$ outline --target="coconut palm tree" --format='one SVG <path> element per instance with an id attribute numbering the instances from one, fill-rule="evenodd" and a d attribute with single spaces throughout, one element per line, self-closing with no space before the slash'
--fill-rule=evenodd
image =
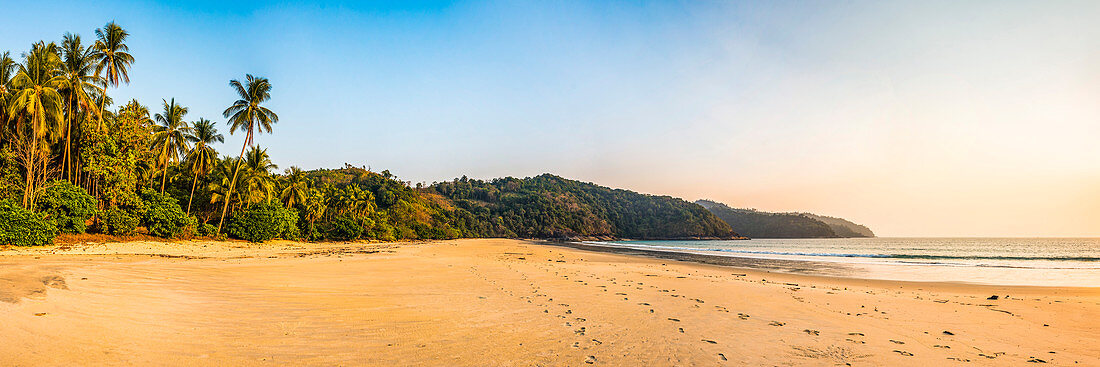
<path id="1" fill-rule="evenodd" d="M 65 83 L 62 92 L 66 98 L 67 112 L 63 130 L 65 144 L 62 161 L 62 174 L 67 180 L 72 174 L 73 166 L 70 151 L 72 145 L 72 131 L 78 110 L 82 110 L 86 114 L 100 114 L 95 102 L 94 96 L 106 92 L 101 86 L 103 84 L 102 79 L 93 74 L 94 60 L 93 61 L 94 52 L 92 47 L 83 47 L 80 36 L 66 33 L 61 46 L 63 57 L 63 74 L 65 78 Z"/>
<path id="2" fill-rule="evenodd" d="M 204 118 L 201 118 L 193 124 L 192 131 L 188 134 L 186 138 L 193 146 L 187 156 L 187 161 L 190 162 L 190 168 L 194 176 L 187 209 L 187 213 L 189 216 L 195 188 L 197 182 L 197 178 L 200 174 L 204 175 L 211 171 L 216 163 L 217 159 L 217 152 L 210 144 L 218 142 L 224 142 L 224 136 L 218 133 L 214 123 Z"/>
<path id="3" fill-rule="evenodd" d="M 10 87 L 10 83 L 16 71 L 17 63 L 10 57 L 10 52 L 6 51 L 0 54 L 0 126 L 6 126 L 8 119 L 7 110 L 8 102 L 12 94 Z M 0 130 L 0 134 L 2 134 L 3 130 Z"/>
<path id="4" fill-rule="evenodd" d="M 23 134 L 22 142 L 27 145 L 23 151 L 25 156 L 23 160 L 27 175 L 23 203 L 24 207 L 28 207 L 31 194 L 33 190 L 35 166 L 41 157 L 36 157 L 40 150 L 39 144 L 49 133 L 57 131 L 54 128 L 61 123 L 64 109 L 63 100 L 58 91 L 65 81 L 60 72 L 61 60 L 56 44 L 41 41 L 32 45 L 30 53 L 24 55 L 25 61 L 19 68 L 19 73 L 11 80 L 11 86 L 14 92 L 8 105 L 8 116 L 22 115 L 27 121 L 29 126 L 16 126 L 17 134 Z"/>
<path id="5" fill-rule="evenodd" d="M 95 30 L 97 39 L 93 47 L 93 57 L 96 61 L 95 73 L 96 78 L 101 76 L 108 86 L 117 87 L 122 82 L 129 84 L 128 69 L 134 61 L 134 57 L 128 53 L 129 49 L 125 42 L 130 34 L 112 21 L 108 23 L 103 27 Z M 101 98 L 100 103 L 100 110 L 105 109 L 106 98 Z"/>
<path id="6" fill-rule="evenodd" d="M 323 217 L 327 208 L 324 191 L 315 188 L 310 190 L 303 204 L 305 211 L 305 218 L 310 224 L 309 232 L 307 235 L 311 240 L 315 230 L 314 226 L 315 222 Z"/>
<path id="7" fill-rule="evenodd" d="M 160 156 L 163 169 L 161 192 L 164 193 L 168 165 L 187 151 L 187 135 L 191 133 L 191 128 L 187 122 L 182 119 L 188 112 L 188 108 L 176 104 L 173 98 L 170 102 L 162 99 L 164 112 L 155 115 L 156 124 L 153 130 L 153 148 L 161 151 Z"/>
<path id="8" fill-rule="evenodd" d="M 286 184 L 280 193 L 279 197 L 285 204 L 288 209 L 295 205 L 304 203 L 309 190 L 308 181 L 303 171 L 299 167 L 293 166 L 286 171 L 285 180 Z"/>
<path id="9" fill-rule="evenodd" d="M 231 187 L 235 188 L 237 185 L 231 182 L 231 178 L 240 158 L 236 157 L 224 157 L 226 158 L 217 160 L 210 175 L 215 178 L 209 183 L 208 188 L 211 194 L 210 203 L 215 204 L 224 203 L 226 206 L 233 196 Z M 238 198 L 242 195 L 237 195 Z"/>
<path id="10" fill-rule="evenodd" d="M 242 170 L 243 173 L 241 182 L 244 186 L 242 201 L 247 204 L 255 204 L 268 201 L 273 197 L 274 191 L 274 180 L 271 174 L 271 171 L 278 168 L 271 160 L 265 149 L 261 149 L 257 147 L 253 147 L 246 155 Z"/>
<path id="11" fill-rule="evenodd" d="M 270 99 L 271 83 L 265 78 L 257 77 L 247 74 L 245 85 L 237 80 L 231 80 L 230 85 L 238 95 L 239 99 L 223 112 L 224 117 L 228 118 L 231 127 L 230 134 L 239 129 L 245 132 L 245 137 L 237 167 L 230 182 L 229 194 L 233 193 L 233 185 L 235 185 L 240 168 L 240 164 L 244 162 L 245 149 L 253 143 L 254 133 L 271 132 L 272 125 L 278 122 L 278 116 L 271 110 L 261 105 Z M 218 233 L 221 230 L 230 200 L 226 199 L 224 203 L 218 227 Z"/>

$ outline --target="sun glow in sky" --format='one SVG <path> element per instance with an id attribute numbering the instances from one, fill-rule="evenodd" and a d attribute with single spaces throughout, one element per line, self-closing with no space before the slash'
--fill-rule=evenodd
<path id="1" fill-rule="evenodd" d="M 219 113 L 235 99 L 226 82 L 249 73 L 269 77 L 275 86 L 270 107 L 282 117 L 273 134 L 256 138 L 281 167 L 339 167 L 346 163 L 390 170 L 405 180 L 431 182 L 466 175 L 477 178 L 535 175 L 546 172 L 609 186 L 694 199 L 709 198 L 735 206 L 774 211 L 807 211 L 848 218 L 887 236 L 1100 236 L 1100 1 L 969 2 L 528 2 L 473 3 L 427 2 L 318 4 L 309 2 L 2 2 L 6 21 L 0 25 L 0 51 L 25 52 L 35 40 L 60 40 L 64 32 L 79 33 L 89 42 L 94 29 L 113 19 L 131 32 L 131 84 L 111 92 L 117 102 L 135 98 L 154 109 L 165 97 L 192 108 L 188 118 L 225 122 Z M 235 153 L 241 137 L 232 135 L 220 152 Z"/>

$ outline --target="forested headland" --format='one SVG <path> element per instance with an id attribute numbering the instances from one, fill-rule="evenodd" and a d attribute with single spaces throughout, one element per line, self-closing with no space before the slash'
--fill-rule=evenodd
<path id="1" fill-rule="evenodd" d="M 754 209 L 744 209 L 732 208 L 724 204 L 708 200 L 699 200 L 695 202 L 704 207 L 730 225 L 732 229 L 745 236 L 752 238 L 832 238 L 875 237 L 874 233 L 866 227 L 840 218 L 829 217 L 808 213 L 774 213 L 758 211 Z"/>
<path id="2" fill-rule="evenodd" d="M 236 95 L 218 117 L 193 114 L 183 102 L 168 96 L 159 101 L 113 101 L 110 91 L 129 82 L 129 70 L 137 60 L 126 43 L 131 34 L 113 21 L 96 30 L 92 39 L 66 32 L 59 41 L 38 41 L 17 56 L 6 50 L 0 57 L 0 245 L 38 245 L 51 243 L 59 233 L 145 234 L 162 238 L 227 237 L 260 242 L 276 238 L 299 240 L 360 240 L 441 239 L 467 237 L 732 238 L 737 236 L 728 225 L 699 205 L 672 197 L 647 195 L 544 175 L 530 178 L 505 178 L 488 181 L 462 179 L 414 187 L 386 171 L 374 172 L 359 167 L 307 170 L 292 166 L 280 171 L 261 144 L 261 134 L 277 132 L 279 116 L 267 106 L 275 87 L 267 78 L 248 74 L 227 84 Z M 240 151 L 218 152 L 215 147 L 228 134 L 244 135 Z"/>

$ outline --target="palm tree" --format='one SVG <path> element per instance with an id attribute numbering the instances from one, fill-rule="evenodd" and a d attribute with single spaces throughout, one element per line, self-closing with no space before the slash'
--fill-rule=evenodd
<path id="1" fill-rule="evenodd" d="M 231 175 L 233 174 L 234 168 L 238 166 L 237 161 L 241 159 L 237 157 L 226 157 L 223 159 L 218 159 L 214 165 L 211 175 L 215 179 L 209 183 L 208 188 L 211 194 L 210 203 L 213 204 L 223 203 L 228 204 L 232 197 L 231 187 L 237 186 L 231 180 Z"/>
<path id="2" fill-rule="evenodd" d="M 108 23 L 104 27 L 95 30 L 97 39 L 93 47 L 93 58 L 97 60 L 94 74 L 98 78 L 102 73 L 105 84 L 116 88 L 122 82 L 129 84 L 128 69 L 134 61 L 133 56 L 128 53 L 129 49 L 125 42 L 130 34 L 113 21 Z M 107 98 L 101 98 L 100 103 L 100 110 L 104 109 Z"/>
<path id="3" fill-rule="evenodd" d="M 246 84 L 242 85 L 238 80 L 231 80 L 230 85 L 240 98 L 223 112 L 224 117 L 228 118 L 232 133 L 239 129 L 245 131 L 245 137 L 237 167 L 234 171 L 233 178 L 229 183 L 231 185 L 228 194 L 232 193 L 240 169 L 240 165 L 244 160 L 245 149 L 252 145 L 254 133 L 271 132 L 273 124 L 278 122 L 278 117 L 272 110 L 260 105 L 270 99 L 271 84 L 266 78 L 255 77 L 249 74 L 246 77 Z M 228 197 L 224 203 L 218 227 L 219 234 L 228 208 L 229 202 Z"/>
<path id="4" fill-rule="evenodd" d="M 271 171 L 278 168 L 271 160 L 265 149 L 261 149 L 257 147 L 253 147 L 248 152 L 245 157 L 243 170 L 242 183 L 244 187 L 243 193 L 245 197 L 241 200 L 247 204 L 255 204 L 268 201 L 273 197 L 274 191 L 274 181 L 271 175 Z"/>
<path id="5" fill-rule="evenodd" d="M 194 175 L 192 187 L 187 209 L 187 213 L 189 216 L 198 175 L 202 174 L 204 175 L 212 170 L 217 160 L 217 151 L 209 145 L 218 142 L 224 142 L 224 136 L 218 133 L 214 123 L 204 118 L 201 118 L 193 124 L 192 132 L 185 138 L 194 145 L 187 157 L 191 170 Z"/>
<path id="6" fill-rule="evenodd" d="M 286 186 L 280 191 L 280 198 L 285 204 L 288 209 L 297 204 L 303 204 L 308 194 L 308 182 L 302 170 L 298 167 L 293 166 L 285 172 Z"/>
<path id="7" fill-rule="evenodd" d="M 64 92 L 67 98 L 67 114 L 64 128 L 65 144 L 62 162 L 62 174 L 67 180 L 72 174 L 73 166 L 71 161 L 72 133 L 74 122 L 78 109 L 83 110 L 86 114 L 91 113 L 99 114 L 93 96 L 104 93 L 104 89 L 99 86 L 103 84 L 101 79 L 94 75 L 92 69 L 94 52 L 92 47 L 85 48 L 82 45 L 80 36 L 66 33 L 62 42 L 63 60 L 63 74 L 65 78 Z"/>
<path id="8" fill-rule="evenodd" d="M 8 107 L 9 116 L 21 114 L 29 121 L 29 136 L 25 127 L 17 126 L 17 134 L 23 134 L 23 143 L 27 144 L 23 159 L 27 175 L 23 203 L 24 207 L 28 207 L 33 186 L 35 166 L 40 159 L 36 158 L 40 141 L 57 125 L 61 123 L 64 106 L 58 90 L 64 83 L 64 77 L 60 75 L 61 61 L 56 44 L 41 41 L 32 45 L 30 53 L 24 55 L 25 61 L 19 68 L 19 72 L 11 81 L 12 88 L 15 92 Z"/>
<path id="9" fill-rule="evenodd" d="M 192 130 L 187 122 L 182 119 L 188 113 L 188 108 L 175 104 L 174 97 L 170 102 L 162 99 L 164 112 L 155 115 L 156 124 L 153 131 L 153 148 L 161 150 L 160 156 L 163 167 L 161 194 L 165 189 L 167 169 L 170 162 L 177 159 L 183 153 L 187 151 L 186 144 L 186 137 Z"/>
<path id="10" fill-rule="evenodd" d="M 0 124 L 4 124 L 8 121 L 7 110 L 7 103 L 11 96 L 11 92 L 10 83 L 16 70 L 17 63 L 10 57 L 10 52 L 6 51 L 0 54 Z"/>
<path id="11" fill-rule="evenodd" d="M 311 240 L 314 232 L 314 223 L 324 216 L 327 206 L 325 200 L 325 193 L 321 190 L 315 188 L 308 191 L 309 193 L 304 202 L 305 218 L 310 224 L 310 230 L 308 235 Z"/>

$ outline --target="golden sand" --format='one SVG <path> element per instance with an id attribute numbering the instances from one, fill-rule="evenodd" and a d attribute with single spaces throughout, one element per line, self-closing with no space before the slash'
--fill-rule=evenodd
<path id="1" fill-rule="evenodd" d="M 0 261 L 0 366 L 145 365 L 232 366 L 339 365 L 493 365 L 514 366 L 617 365 L 866 365 L 887 366 L 1015 365 L 1100 366 L 1100 288 L 1000 287 L 934 283 L 909 283 L 803 276 L 585 251 L 516 240 L 485 239 L 401 244 L 303 244 L 284 242 L 261 245 L 207 242 L 160 243 L 144 242 L 2 250 Z"/>

